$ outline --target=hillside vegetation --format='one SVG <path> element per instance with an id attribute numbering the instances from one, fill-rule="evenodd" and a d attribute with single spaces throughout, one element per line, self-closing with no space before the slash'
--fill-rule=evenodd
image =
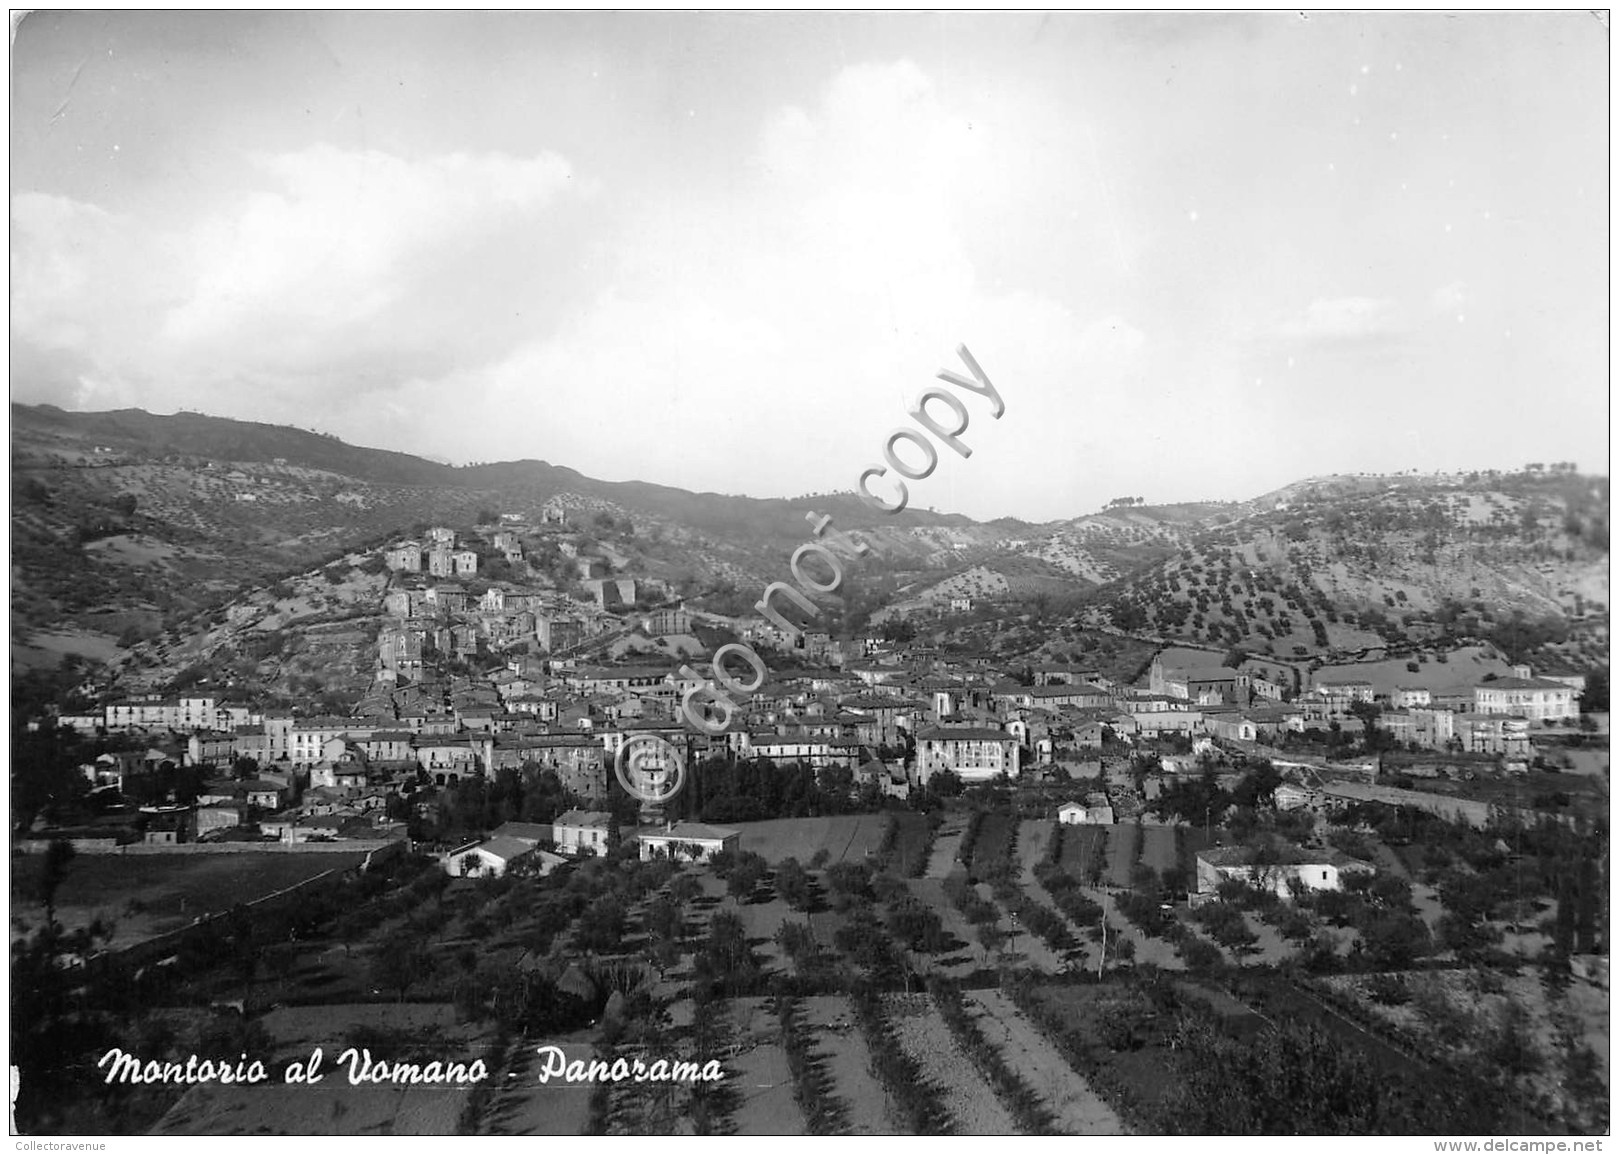
<path id="1" fill-rule="evenodd" d="M 261 633 L 375 611 L 373 590 L 341 610 L 321 580 L 324 567 L 356 564 L 389 540 L 439 523 L 465 529 L 510 512 L 534 520 L 547 503 L 566 510 L 572 548 L 605 559 L 613 574 L 660 579 L 696 610 L 749 615 L 765 583 L 786 579 L 792 550 L 809 536 L 806 511 L 831 515 L 850 579 L 826 604 L 822 627 L 847 635 L 896 617 L 946 615 L 936 629 L 919 620 L 915 636 L 967 647 L 989 640 L 1037 658 L 1088 636 L 1191 643 L 1290 659 L 1328 661 L 1484 641 L 1513 656 L 1581 669 L 1606 661 L 1609 483 L 1560 465 L 1464 476 L 1336 476 L 1306 480 L 1246 502 L 1149 505 L 1123 497 L 1097 513 L 1043 525 L 910 510 L 890 518 L 843 492 L 771 500 L 689 491 L 650 483 L 597 481 L 566 467 L 533 460 L 460 467 L 353 445 L 316 432 L 190 414 L 86 413 L 13 405 L 12 661 L 49 668 L 71 653 L 117 664 L 139 646 L 149 671 L 172 670 L 227 621 L 263 618 Z M 524 565 L 497 576 L 547 589 L 568 586 L 571 561 L 541 541 Z M 313 580 L 310 608 L 271 622 L 265 590 Z M 875 548 L 858 561 L 836 531 L 856 531 Z M 949 620 L 951 598 L 972 598 L 970 619 Z M 254 643 L 236 661 L 268 661 Z"/>
<path id="2" fill-rule="evenodd" d="M 1451 479 L 1383 479 L 1377 487 L 1333 485 L 1334 479 L 1294 487 L 1264 508 L 1186 537 L 1172 555 L 1103 586 L 1085 620 L 1123 630 L 1284 655 L 1325 654 L 1463 636 L 1489 637 L 1509 649 L 1531 649 L 1605 626 L 1608 577 L 1608 482 L 1565 472 L 1538 471 Z"/>

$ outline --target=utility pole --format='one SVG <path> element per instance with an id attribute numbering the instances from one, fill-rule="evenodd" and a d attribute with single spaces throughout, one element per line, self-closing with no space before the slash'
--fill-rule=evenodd
<path id="1" fill-rule="evenodd" d="M 1103 976 L 1107 945 L 1107 933 L 1108 927 L 1106 915 L 1107 894 L 1104 890 L 1102 896 L 1103 900 L 1102 907 L 1101 924 L 1102 934 L 1101 951 L 1098 966 L 1098 975 L 1099 981 Z"/>

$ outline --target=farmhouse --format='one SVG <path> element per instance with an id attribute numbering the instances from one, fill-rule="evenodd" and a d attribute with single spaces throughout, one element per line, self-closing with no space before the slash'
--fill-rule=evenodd
<path id="1" fill-rule="evenodd" d="M 1058 821 L 1063 824 L 1089 824 L 1112 825 L 1115 820 L 1114 811 L 1106 795 L 1099 793 L 1088 795 L 1085 803 L 1074 801 L 1067 802 L 1058 807 Z"/>
<path id="2" fill-rule="evenodd" d="M 1341 890 L 1343 875 L 1356 871 L 1373 871 L 1372 865 L 1333 849 L 1305 849 L 1297 847 L 1270 848 L 1270 853 L 1248 846 L 1209 848 L 1196 855 L 1197 895 L 1205 900 L 1214 896 L 1220 884 L 1229 879 L 1241 879 L 1257 889 L 1267 890 L 1284 899 L 1291 899 L 1293 882 L 1309 890 Z"/>
<path id="3" fill-rule="evenodd" d="M 1314 792 L 1296 784 L 1284 782 L 1276 787 L 1273 793 L 1273 804 L 1278 811 L 1289 811 L 1299 809 L 1313 804 L 1317 798 Z"/>
<path id="4" fill-rule="evenodd" d="M 662 831 L 643 832 L 639 835 L 640 857 L 643 861 L 657 857 L 704 862 L 725 851 L 736 852 L 740 846 L 740 831 L 693 822 L 682 822 L 667 827 Z"/>
<path id="5" fill-rule="evenodd" d="M 542 861 L 541 873 L 547 873 L 558 863 L 565 861 L 561 857 L 538 849 L 531 843 L 513 837 L 494 837 L 485 841 L 469 844 L 450 852 L 444 859 L 444 869 L 453 877 L 501 877 L 516 865 L 535 859 Z"/>
<path id="6" fill-rule="evenodd" d="M 554 843 L 559 851 L 570 854 L 592 853 L 598 855 L 605 855 L 608 845 L 608 837 L 613 821 L 610 812 L 570 810 L 556 817 L 552 824 Z"/>

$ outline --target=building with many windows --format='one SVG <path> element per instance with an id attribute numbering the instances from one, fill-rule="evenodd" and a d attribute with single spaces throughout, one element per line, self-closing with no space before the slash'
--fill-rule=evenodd
<path id="1" fill-rule="evenodd" d="M 943 770 L 951 770 L 966 782 L 985 781 L 1003 773 L 1014 778 L 1019 774 L 1019 745 L 1013 735 L 1002 729 L 973 727 L 935 727 L 923 730 L 917 735 L 916 766 L 920 780 L 925 785 L 933 774 Z"/>
<path id="2" fill-rule="evenodd" d="M 1541 722 L 1559 721 L 1579 718 L 1579 709 L 1575 690 L 1568 683 L 1533 677 L 1509 677 L 1478 683 L 1474 688 L 1474 712 L 1484 714 L 1513 715 Z"/>

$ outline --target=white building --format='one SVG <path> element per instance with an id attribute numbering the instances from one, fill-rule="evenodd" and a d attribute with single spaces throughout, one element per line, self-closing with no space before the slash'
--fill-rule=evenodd
<path id="1" fill-rule="evenodd" d="M 1579 718 L 1579 709 L 1575 690 L 1566 683 L 1531 677 L 1511 677 L 1478 683 L 1474 688 L 1474 713 L 1511 715 L 1544 722 Z"/>
<path id="2" fill-rule="evenodd" d="M 922 730 L 917 736 L 916 765 L 920 780 L 925 785 L 935 772 L 951 770 L 965 782 L 987 781 L 1003 773 L 1012 779 L 1019 775 L 1019 746 L 1016 738 L 1005 730 L 973 727 L 937 727 Z"/>
<path id="3" fill-rule="evenodd" d="M 497 837 L 485 841 L 468 844 L 451 852 L 443 861 L 445 871 L 453 877 L 500 877 L 515 865 L 545 853 L 527 842 L 511 837 Z M 558 862 L 564 861 L 558 856 L 549 855 Z"/>
<path id="4" fill-rule="evenodd" d="M 692 822 L 682 822 L 658 831 L 643 832 L 639 835 L 640 857 L 643 861 L 658 857 L 667 857 L 680 861 L 706 862 L 723 851 L 736 852 L 740 846 L 740 832 L 733 829 Z"/>
<path id="5" fill-rule="evenodd" d="M 1114 811 L 1105 794 L 1089 795 L 1085 803 L 1074 801 L 1064 803 L 1058 809 L 1058 821 L 1063 824 L 1082 825 L 1112 825 L 1115 821 Z"/>
<path id="6" fill-rule="evenodd" d="M 1286 861 L 1260 862 L 1254 848 L 1243 846 L 1210 848 L 1197 853 L 1196 858 L 1198 896 L 1213 897 L 1221 883 L 1229 879 L 1242 879 L 1257 889 L 1268 890 L 1283 899 L 1291 899 L 1293 880 L 1309 890 L 1341 890 L 1343 876 L 1348 872 L 1374 870 L 1371 864 L 1353 858 L 1335 849 L 1288 848 L 1276 856 Z"/>
<path id="7" fill-rule="evenodd" d="M 555 819 L 552 824 L 554 843 L 560 852 L 575 855 L 586 853 L 605 855 L 608 848 L 608 836 L 613 821 L 610 812 L 569 810 Z"/>

